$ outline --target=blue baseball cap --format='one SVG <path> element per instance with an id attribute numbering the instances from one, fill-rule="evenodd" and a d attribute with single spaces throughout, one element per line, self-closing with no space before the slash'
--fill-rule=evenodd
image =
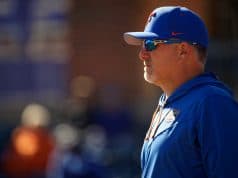
<path id="1" fill-rule="evenodd" d="M 207 29 L 203 21 L 196 13 L 192 11 L 187 8 L 178 6 L 163 6 L 165 7 L 160 7 L 152 11 L 148 18 L 145 28 L 143 32 L 128 32 L 124 33 L 124 38 L 127 43 L 131 45 L 141 45 L 143 40 L 159 40 L 178 39 L 192 43 L 198 44 L 206 48 L 208 47 L 208 34 Z"/>

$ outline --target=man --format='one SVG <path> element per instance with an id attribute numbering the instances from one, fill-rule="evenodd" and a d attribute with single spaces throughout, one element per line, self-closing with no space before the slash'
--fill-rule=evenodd
<path id="1" fill-rule="evenodd" d="M 180 7 L 169 6 L 155 9 L 149 17 L 144 32 L 128 32 L 124 34 L 124 38 L 127 43 L 133 45 L 142 45 L 139 56 L 144 65 L 144 77 L 146 81 L 160 87 L 164 93 L 161 97 L 145 139 L 141 154 L 142 172 L 142 178 L 238 178 L 238 166 L 236 162 L 238 159 L 238 105 L 235 101 L 230 90 L 211 73 L 204 73 L 208 43 L 208 35 L 207 30 L 203 22 L 199 16 L 190 10 L 184 7 Z"/>

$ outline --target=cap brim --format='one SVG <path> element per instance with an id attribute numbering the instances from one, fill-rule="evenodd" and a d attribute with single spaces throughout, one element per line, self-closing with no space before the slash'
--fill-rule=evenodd
<path id="1" fill-rule="evenodd" d="M 130 45 L 141 45 L 142 41 L 147 39 L 154 40 L 152 39 L 157 39 L 158 37 L 158 35 L 154 33 L 150 32 L 128 32 L 124 33 L 124 40 Z"/>

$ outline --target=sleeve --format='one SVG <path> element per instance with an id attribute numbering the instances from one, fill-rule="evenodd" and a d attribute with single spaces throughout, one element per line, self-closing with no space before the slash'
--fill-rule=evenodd
<path id="1" fill-rule="evenodd" d="M 238 105 L 233 99 L 226 96 L 212 96 L 205 99 L 204 100 L 200 107 L 200 117 L 198 123 L 198 139 L 201 151 L 201 154 L 205 171 L 207 174 L 208 178 L 238 178 L 238 166 L 237 162 L 238 158 Z"/>

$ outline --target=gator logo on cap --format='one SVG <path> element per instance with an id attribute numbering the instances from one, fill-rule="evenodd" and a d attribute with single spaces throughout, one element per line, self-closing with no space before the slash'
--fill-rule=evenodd
<path id="1" fill-rule="evenodd" d="M 152 12 L 149 16 L 147 22 L 148 24 L 152 19 L 152 18 L 156 17 L 156 12 Z"/>

